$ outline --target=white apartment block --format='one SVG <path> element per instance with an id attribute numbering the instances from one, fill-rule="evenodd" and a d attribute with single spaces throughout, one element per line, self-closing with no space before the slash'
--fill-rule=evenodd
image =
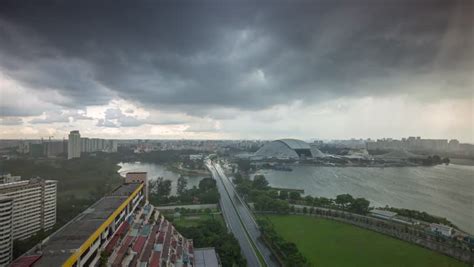
<path id="1" fill-rule="evenodd" d="M 12 249 L 13 245 L 12 230 L 12 224 L 13 202 L 13 198 L 0 195 L 0 266 L 6 266 L 12 259 Z"/>
<path id="2" fill-rule="evenodd" d="M 21 180 L 21 176 L 13 176 L 9 173 L 5 174 L 0 175 L 0 184 L 15 182 L 19 181 Z"/>
<path id="3" fill-rule="evenodd" d="M 68 137 L 68 159 L 79 158 L 81 155 L 81 139 L 79 131 L 75 130 L 77 131 L 71 131 Z"/>
<path id="4" fill-rule="evenodd" d="M 13 225 L 12 234 L 13 239 L 22 239 L 27 238 L 34 234 L 41 229 L 48 230 L 56 223 L 56 207 L 57 181 L 35 178 L 30 180 L 26 180 L 5 184 L 0 184 L 0 195 L 13 198 L 13 210 L 12 221 Z"/>
<path id="5" fill-rule="evenodd" d="M 113 152 L 117 152 L 117 141 L 115 140 L 111 140 L 94 138 L 90 138 L 84 137 L 85 138 L 81 138 L 81 152 L 89 153 L 92 152 L 98 152 L 98 151 L 111 153 Z"/>

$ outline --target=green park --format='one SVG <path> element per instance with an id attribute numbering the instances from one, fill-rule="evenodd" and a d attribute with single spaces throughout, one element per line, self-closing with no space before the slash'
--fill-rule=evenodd
<path id="1" fill-rule="evenodd" d="M 440 266 L 466 266 L 465 264 L 452 258 L 406 242 L 381 234 L 347 224 L 325 219 L 299 215 L 270 215 L 262 218 L 269 220 L 275 229 L 275 231 L 287 241 L 295 243 L 298 249 L 308 260 L 312 266 L 351 266 L 355 267 L 360 266 L 396 267 L 405 266 L 429 267 Z"/>

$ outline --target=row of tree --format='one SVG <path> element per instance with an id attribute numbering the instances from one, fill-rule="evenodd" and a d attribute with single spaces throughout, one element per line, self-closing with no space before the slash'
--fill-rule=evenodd
<path id="1" fill-rule="evenodd" d="M 452 222 L 445 218 L 432 215 L 427 213 L 423 211 L 412 210 L 408 209 L 403 209 L 385 206 L 387 207 L 383 208 L 383 209 L 395 212 L 400 215 L 403 216 L 430 223 L 436 223 L 441 224 L 448 225 L 455 228 L 459 228 L 457 226 L 452 223 Z"/>
<path id="2" fill-rule="evenodd" d="M 199 183 L 199 187 L 193 186 L 195 187 L 187 189 L 187 179 L 181 175 L 177 182 L 177 195 L 170 195 L 171 193 L 172 182 L 161 177 L 154 180 L 149 181 L 149 193 L 150 202 L 155 205 L 173 204 L 213 204 L 218 202 L 219 198 L 219 194 L 217 189 L 215 180 L 211 178 L 203 178 Z"/>
<path id="3" fill-rule="evenodd" d="M 371 202 L 364 198 L 355 198 L 349 194 L 342 194 L 333 199 L 322 197 L 316 197 L 308 196 L 302 197 L 300 191 L 290 190 L 275 190 L 268 186 L 268 182 L 263 175 L 255 175 L 253 181 L 237 173 L 234 178 L 234 182 L 236 185 L 236 190 L 246 201 L 254 203 L 254 209 L 261 211 L 272 211 L 280 213 L 285 213 L 289 211 L 289 204 L 297 204 L 322 207 L 334 209 L 339 209 L 361 214 L 367 214 L 369 210 L 370 203 Z"/>

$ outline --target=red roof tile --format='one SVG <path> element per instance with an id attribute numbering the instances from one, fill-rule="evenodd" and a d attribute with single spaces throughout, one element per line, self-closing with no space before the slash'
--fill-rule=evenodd
<path id="1" fill-rule="evenodd" d="M 43 255 L 32 255 L 30 256 L 24 256 L 20 257 L 13 262 L 12 262 L 10 266 L 13 267 L 28 267 L 33 266 L 34 263 L 39 260 L 42 256 Z"/>

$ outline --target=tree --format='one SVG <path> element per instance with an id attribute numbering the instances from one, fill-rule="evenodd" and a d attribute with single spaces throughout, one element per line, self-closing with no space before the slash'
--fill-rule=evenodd
<path id="1" fill-rule="evenodd" d="M 300 200 L 301 198 L 301 194 L 299 192 L 295 191 L 291 191 L 289 195 L 290 200 L 297 201 L 295 200 Z"/>
<path id="2" fill-rule="evenodd" d="M 169 180 L 164 180 L 164 178 L 163 177 L 159 177 L 157 180 L 157 187 L 156 191 L 159 197 L 166 197 L 170 195 L 171 191 L 171 181 Z"/>
<path id="3" fill-rule="evenodd" d="M 178 195 L 182 195 L 186 190 L 187 186 L 187 179 L 185 177 L 181 176 L 178 178 L 177 185 L 177 193 Z"/>
<path id="4" fill-rule="evenodd" d="M 212 178 L 203 178 L 199 183 L 199 190 L 202 191 L 207 191 L 216 188 L 216 181 Z"/>
<path id="5" fill-rule="evenodd" d="M 342 207 L 342 209 L 346 209 L 354 200 L 354 198 L 349 194 L 341 194 L 336 197 L 336 203 Z"/>
<path id="6" fill-rule="evenodd" d="M 274 190 L 270 190 L 269 189 L 268 194 L 271 198 L 276 199 L 278 198 L 278 191 Z"/>
<path id="7" fill-rule="evenodd" d="M 239 184 L 243 182 L 244 182 L 244 178 L 243 177 L 240 173 L 241 172 L 237 172 L 236 174 L 235 172 L 234 178 L 233 180 L 234 184 Z"/>
<path id="8" fill-rule="evenodd" d="M 289 199 L 288 198 L 288 191 L 282 190 L 281 190 L 279 194 L 279 198 L 283 200 Z"/>
<path id="9" fill-rule="evenodd" d="M 326 207 L 330 206 L 332 202 L 331 199 L 329 199 L 325 197 L 320 197 L 319 200 L 320 205 L 324 207 Z"/>
<path id="10" fill-rule="evenodd" d="M 307 195 L 304 199 L 307 206 L 308 205 L 312 206 L 314 203 L 313 204 L 314 200 L 314 199 L 313 197 L 308 195 L 308 197 Z"/>
<path id="11" fill-rule="evenodd" d="M 369 212 L 368 211 L 370 205 L 370 201 L 369 201 L 364 198 L 358 198 L 354 200 L 350 206 L 350 210 L 353 212 L 361 214 L 365 214 Z"/>
<path id="12" fill-rule="evenodd" d="M 251 164 L 250 160 L 240 159 L 237 162 L 237 164 L 239 168 L 239 170 L 246 172 L 248 172 L 251 168 Z"/>
<path id="13" fill-rule="evenodd" d="M 255 189 L 264 190 L 268 189 L 268 182 L 265 177 L 266 176 L 260 175 L 255 175 L 252 184 Z"/>
<path id="14" fill-rule="evenodd" d="M 237 185 L 236 189 L 239 194 L 244 197 L 245 197 L 250 193 L 251 189 L 249 185 L 245 183 Z"/>

